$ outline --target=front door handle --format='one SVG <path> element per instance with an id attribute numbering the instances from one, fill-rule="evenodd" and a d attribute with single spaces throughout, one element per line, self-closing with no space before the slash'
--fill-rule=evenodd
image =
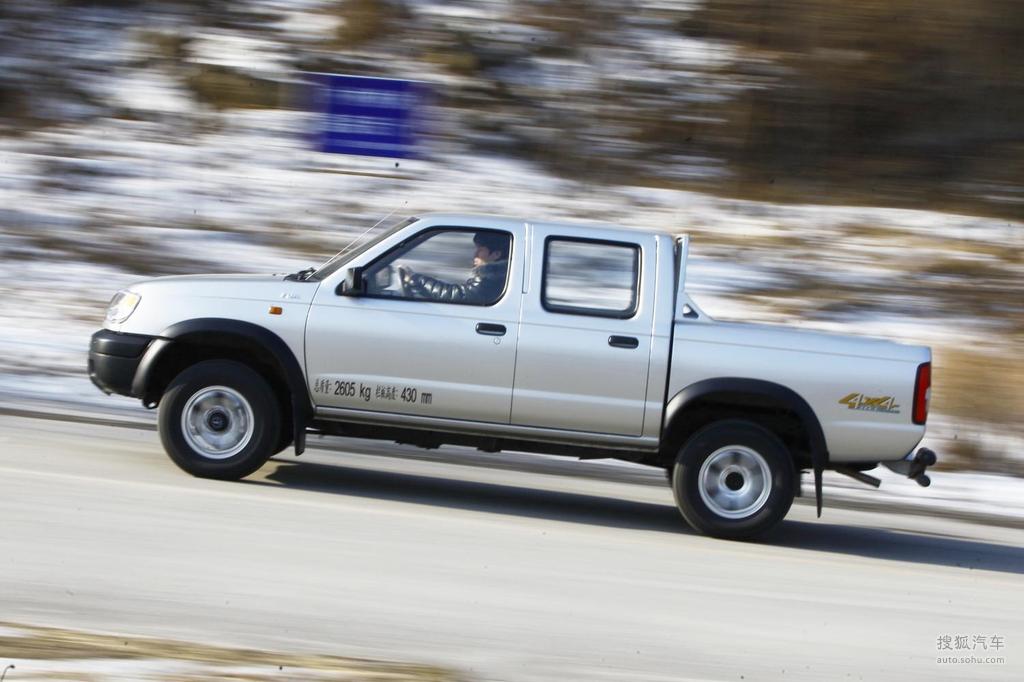
<path id="1" fill-rule="evenodd" d="M 500 324 L 486 323 L 481 322 L 476 325 L 476 331 L 478 334 L 492 336 L 503 336 L 506 334 L 507 330 L 505 326 Z"/>
<path id="2" fill-rule="evenodd" d="M 639 343 L 638 339 L 634 337 L 613 335 L 609 337 L 608 344 L 613 347 L 621 348 L 634 349 L 638 347 Z"/>

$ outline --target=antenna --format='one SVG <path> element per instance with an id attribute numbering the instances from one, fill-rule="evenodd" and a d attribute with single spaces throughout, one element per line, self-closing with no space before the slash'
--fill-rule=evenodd
<path id="1" fill-rule="evenodd" d="M 326 267 L 350 251 L 369 233 L 389 218 L 396 212 L 407 204 L 407 200 L 394 208 L 386 215 L 351 241 L 340 251 L 321 265 L 315 269 L 318 271 Z"/>

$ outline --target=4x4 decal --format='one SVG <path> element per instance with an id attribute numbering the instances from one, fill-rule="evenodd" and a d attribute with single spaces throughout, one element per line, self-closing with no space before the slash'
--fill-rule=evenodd
<path id="1" fill-rule="evenodd" d="M 837 402 L 846 405 L 849 409 L 897 414 L 900 413 L 899 406 L 893 396 L 870 397 L 862 393 L 856 392 L 847 395 Z"/>

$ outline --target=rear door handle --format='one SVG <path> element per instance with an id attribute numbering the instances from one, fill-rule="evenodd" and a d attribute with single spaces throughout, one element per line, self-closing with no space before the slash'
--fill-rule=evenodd
<path id="1" fill-rule="evenodd" d="M 613 347 L 621 348 L 634 349 L 638 347 L 640 342 L 635 337 L 611 335 L 608 340 L 608 344 Z"/>
<path id="2" fill-rule="evenodd" d="M 486 323 L 481 322 L 476 325 L 476 332 L 481 335 L 498 336 L 503 336 L 506 334 L 507 330 L 505 326 L 500 324 Z"/>

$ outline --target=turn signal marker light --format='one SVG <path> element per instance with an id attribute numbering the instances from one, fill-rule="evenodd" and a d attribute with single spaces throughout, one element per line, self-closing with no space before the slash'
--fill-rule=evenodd
<path id="1" fill-rule="evenodd" d="M 268 312 L 272 315 L 281 315 L 283 311 L 283 308 L 279 306 L 270 306 Z"/>

